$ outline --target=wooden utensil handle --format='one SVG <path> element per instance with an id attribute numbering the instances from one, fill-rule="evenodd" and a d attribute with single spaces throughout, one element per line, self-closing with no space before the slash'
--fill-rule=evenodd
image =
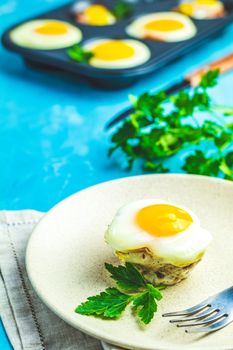
<path id="1" fill-rule="evenodd" d="M 189 81 L 192 86 L 194 86 L 198 85 L 203 74 L 207 71 L 211 69 L 219 69 L 221 74 L 230 70 L 233 69 L 233 53 L 231 53 L 218 60 L 215 61 L 204 67 L 197 70 L 192 73 L 188 74 L 185 79 Z"/>

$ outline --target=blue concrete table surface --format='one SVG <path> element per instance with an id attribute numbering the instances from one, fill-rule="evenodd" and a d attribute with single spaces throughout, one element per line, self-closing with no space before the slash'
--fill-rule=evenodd
<path id="1" fill-rule="evenodd" d="M 123 169 L 117 159 L 109 160 L 107 156 L 107 150 L 109 146 L 109 134 L 103 130 L 105 124 L 113 114 L 129 104 L 127 97 L 129 93 L 137 95 L 149 89 L 162 87 L 169 82 L 174 82 L 186 73 L 200 65 L 218 58 L 227 53 L 233 51 L 233 23 L 223 32 L 210 40 L 206 44 L 132 86 L 126 89 L 115 91 L 106 91 L 95 88 L 83 79 L 74 80 L 57 75 L 32 70 L 25 66 L 20 57 L 0 47 L 0 157 L 0 209 L 6 209 L 15 210 L 28 208 L 46 211 L 59 201 L 71 194 L 88 186 L 107 180 L 141 173 L 140 168 L 136 168 L 130 173 Z M 0 27 L 1 33 L 9 26 L 21 20 L 65 3 L 61 0 L 1 0 L 0 5 Z M 232 104 L 233 98 L 233 73 L 229 73 L 221 78 L 219 86 L 213 90 L 213 96 L 222 104 Z M 6 350 L 11 348 L 2 326 L 0 326 L 0 350 Z M 180 171 L 174 162 L 171 166 L 173 171 Z"/>

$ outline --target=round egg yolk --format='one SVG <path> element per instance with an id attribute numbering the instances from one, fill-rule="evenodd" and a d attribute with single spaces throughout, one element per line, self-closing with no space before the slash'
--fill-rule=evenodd
<path id="1" fill-rule="evenodd" d="M 40 26 L 35 29 L 35 32 L 44 35 L 62 35 L 67 33 L 68 31 L 67 25 L 65 23 L 53 21 L 54 22 L 50 21 L 52 22 L 47 22 L 44 24 Z"/>
<path id="2" fill-rule="evenodd" d="M 179 8 L 181 12 L 189 16 L 191 16 L 192 15 L 194 11 L 194 7 L 193 4 L 189 3 L 183 3 L 181 4 L 180 4 Z"/>
<path id="3" fill-rule="evenodd" d="M 144 25 L 144 29 L 148 30 L 166 32 L 173 31 L 182 29 L 183 27 L 184 29 L 184 24 L 181 22 L 177 20 L 171 19 L 158 19 L 160 20 L 155 20 L 148 22 Z"/>
<path id="4" fill-rule="evenodd" d="M 84 19 L 85 17 L 85 22 L 92 25 L 106 25 L 110 23 L 111 22 L 112 14 L 104 6 L 96 4 L 97 5 L 92 5 L 85 9 L 85 10 L 83 13 Z"/>
<path id="5" fill-rule="evenodd" d="M 111 41 L 104 42 L 102 43 L 97 45 L 92 49 L 92 53 L 93 53 L 95 58 L 102 60 L 110 61 L 124 59 L 130 58 L 134 56 L 135 52 L 134 48 L 127 44 L 121 41 L 113 40 Z"/>
<path id="6" fill-rule="evenodd" d="M 154 236 L 161 237 L 173 236 L 185 230 L 192 224 L 193 220 L 191 216 L 184 210 L 180 208 L 171 205 L 165 204 L 156 204 L 145 207 L 138 211 L 135 218 L 136 220 L 136 224 L 142 229 Z"/>
<path id="7" fill-rule="evenodd" d="M 212 6 L 217 5 L 215 4 L 219 1 L 215 0 L 196 0 L 196 3 L 200 5 L 208 6 Z"/>

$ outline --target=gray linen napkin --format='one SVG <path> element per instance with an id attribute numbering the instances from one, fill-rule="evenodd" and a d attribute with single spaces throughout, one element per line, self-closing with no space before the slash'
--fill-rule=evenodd
<path id="1" fill-rule="evenodd" d="M 7 333 L 12 345 L 15 350 L 98 350 L 102 349 L 99 341 L 84 334 L 68 325 L 51 312 L 39 299 L 34 292 L 28 279 L 25 268 L 25 253 L 27 242 L 33 228 L 43 214 L 39 212 L 30 210 L 22 211 L 0 211 L 0 314 Z"/>

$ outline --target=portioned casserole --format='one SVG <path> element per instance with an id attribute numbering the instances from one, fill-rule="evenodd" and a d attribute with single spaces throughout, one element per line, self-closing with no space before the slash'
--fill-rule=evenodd
<path id="1" fill-rule="evenodd" d="M 155 285 L 172 285 L 177 283 L 186 278 L 191 269 L 200 261 L 204 253 L 212 238 L 210 233 L 201 227 L 199 220 L 193 212 L 186 208 L 163 201 L 154 199 L 145 199 L 130 203 L 119 209 L 108 228 L 105 234 L 105 240 L 113 249 L 115 253 L 122 262 L 131 262 L 142 272 L 145 279 L 149 282 Z"/>

